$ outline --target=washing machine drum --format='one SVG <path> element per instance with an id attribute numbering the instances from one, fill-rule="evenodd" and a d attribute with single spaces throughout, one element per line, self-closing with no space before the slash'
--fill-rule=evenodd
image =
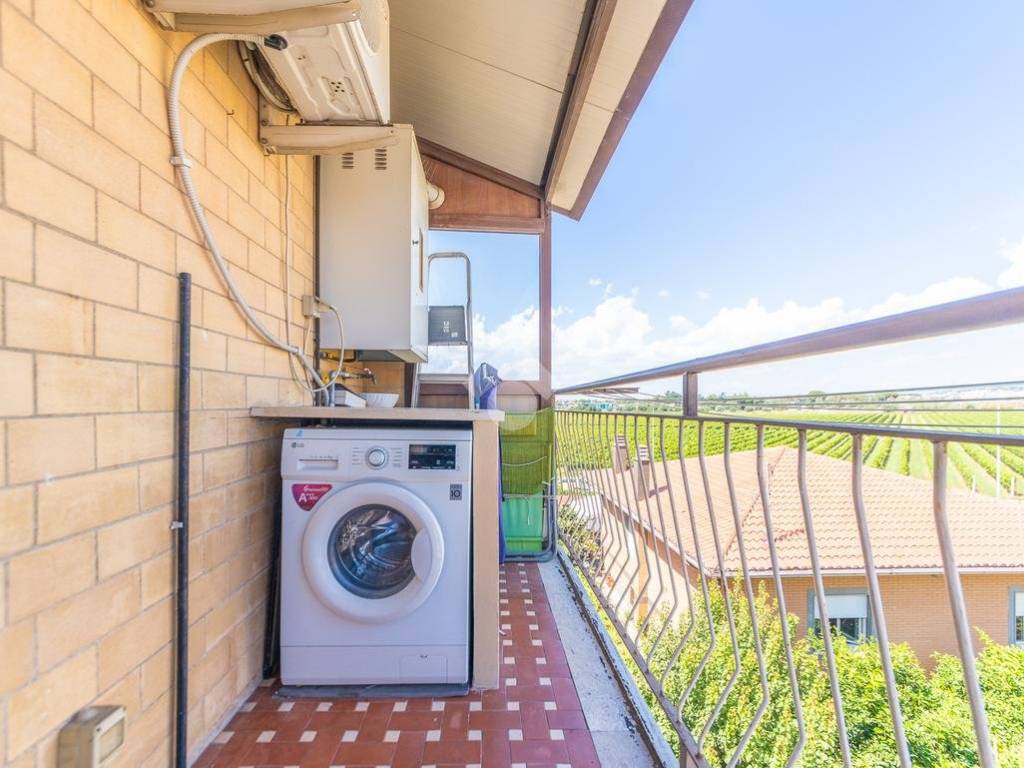
<path id="1" fill-rule="evenodd" d="M 413 612 L 427 599 L 437 585 L 444 559 L 444 541 L 436 517 L 424 501 L 403 487 L 373 482 L 345 487 L 321 500 L 307 524 L 303 539 L 303 566 L 309 584 L 319 599 L 335 613 L 355 621 L 376 623 L 394 620 Z"/>

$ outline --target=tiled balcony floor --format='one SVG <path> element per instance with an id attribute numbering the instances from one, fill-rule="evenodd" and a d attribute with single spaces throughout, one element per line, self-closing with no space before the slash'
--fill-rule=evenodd
<path id="1" fill-rule="evenodd" d="M 260 686 L 196 763 L 196 768 L 283 768 L 290 765 L 299 768 L 371 768 L 388 765 L 392 768 L 475 766 L 483 768 L 597 768 L 600 764 L 537 566 L 512 564 L 502 568 L 502 688 L 449 699 L 368 700 L 336 699 L 287 699 L 276 696 L 276 681 Z"/>

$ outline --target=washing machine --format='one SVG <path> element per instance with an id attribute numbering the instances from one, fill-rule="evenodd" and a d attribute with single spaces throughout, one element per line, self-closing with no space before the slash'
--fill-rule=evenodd
<path id="1" fill-rule="evenodd" d="M 281 679 L 285 685 L 459 684 L 469 683 L 472 435 L 469 429 L 316 428 L 286 430 L 282 454 L 283 503 L 281 570 Z"/>

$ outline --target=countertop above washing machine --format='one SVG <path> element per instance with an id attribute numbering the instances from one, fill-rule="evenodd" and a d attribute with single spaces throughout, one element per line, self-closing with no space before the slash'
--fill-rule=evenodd
<path id="1" fill-rule="evenodd" d="M 251 416 L 260 418 L 389 421 L 458 422 L 473 422 L 482 421 L 499 423 L 504 421 L 504 412 L 499 410 L 480 410 L 441 408 L 361 408 L 357 409 L 319 406 L 282 406 L 278 407 L 255 407 L 250 410 Z"/>

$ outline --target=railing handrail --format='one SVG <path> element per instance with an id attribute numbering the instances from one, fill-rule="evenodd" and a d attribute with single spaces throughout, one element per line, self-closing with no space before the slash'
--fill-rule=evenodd
<path id="1" fill-rule="evenodd" d="M 1024 287 L 1009 289 L 788 338 L 576 385 L 556 389 L 554 395 L 583 393 L 596 389 L 639 383 L 678 376 L 761 364 L 977 330 L 1024 321 Z"/>
<path id="2" fill-rule="evenodd" d="M 589 414 L 699 422 L 727 423 L 741 425 L 787 428 L 800 431 L 821 431 L 845 433 L 853 435 L 916 439 L 946 443 L 950 442 L 995 445 L 1024 448 L 1024 436 L 1020 435 L 952 431 L 905 425 L 881 425 L 853 422 L 784 419 L 759 416 L 743 416 L 728 414 L 702 414 L 691 417 L 676 413 L 633 411 L 607 411 L 603 412 L 581 409 L 565 408 L 559 412 L 585 415 Z M 1004 428 L 1021 429 L 1013 426 Z"/>

